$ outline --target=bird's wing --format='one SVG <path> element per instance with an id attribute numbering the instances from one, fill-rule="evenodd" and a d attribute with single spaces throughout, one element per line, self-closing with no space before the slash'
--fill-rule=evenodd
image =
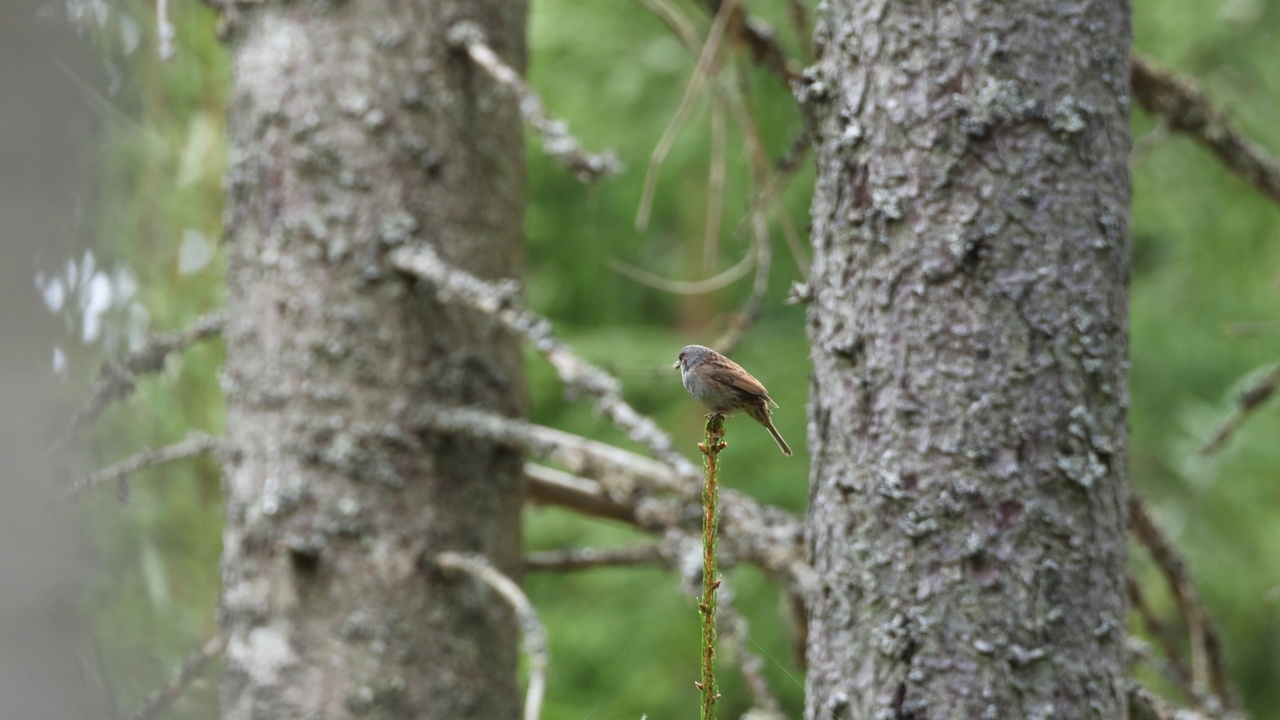
<path id="1" fill-rule="evenodd" d="M 755 378 L 744 370 L 739 374 L 724 372 L 712 372 L 712 378 L 727 386 L 733 387 L 750 395 L 764 399 L 775 407 L 778 405 L 768 396 L 766 388 Z"/>

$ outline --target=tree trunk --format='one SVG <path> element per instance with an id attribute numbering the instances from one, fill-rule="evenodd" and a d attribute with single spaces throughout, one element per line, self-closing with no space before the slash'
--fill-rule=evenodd
<path id="1" fill-rule="evenodd" d="M 812 600 L 807 718 L 1125 718 L 1125 541 L 1127 362 L 1129 71 L 1130 22 L 1127 2 L 898 3 L 828 0 L 816 37 L 825 50 L 799 92 L 815 116 L 819 175 L 812 211 L 815 250 L 809 330 L 814 368 L 809 430 L 813 458 L 808 545 L 822 584 Z"/>
<path id="2" fill-rule="evenodd" d="M 232 38 L 231 147 L 227 228 L 230 262 L 225 380 L 230 451 L 226 470 L 222 621 L 229 638 L 222 701 L 224 718 L 516 718 L 516 620 L 498 596 L 471 580 L 440 575 L 432 560 L 443 549 L 484 554 L 509 575 L 519 573 L 522 491 L 519 456 L 477 441 L 417 433 L 408 420 L 422 401 L 471 406 L 516 417 L 523 409 L 522 347 L 476 315 L 425 297 L 386 264 L 385 253 L 404 243 L 431 242 L 443 258 L 487 279 L 519 277 L 523 264 L 524 150 L 518 109 L 508 93 L 443 41 L 449 23 L 466 17 L 480 23 L 495 50 L 513 67 L 524 68 L 526 5 L 521 1 L 289 2 L 266 0 L 228 16 Z"/>

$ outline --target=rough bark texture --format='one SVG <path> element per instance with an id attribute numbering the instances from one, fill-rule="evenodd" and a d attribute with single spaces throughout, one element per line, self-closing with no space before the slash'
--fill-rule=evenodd
<path id="1" fill-rule="evenodd" d="M 1124 1 L 949 3 L 828 0 L 817 34 L 824 51 L 799 90 L 816 119 L 819 175 L 813 209 L 815 256 L 809 326 L 814 368 L 809 434 L 813 458 L 808 544 L 822 583 L 811 607 L 807 718 L 1124 718 L 1124 693 L 1128 234 L 1129 9 Z"/>
<path id="2" fill-rule="evenodd" d="M 506 63 L 524 68 L 526 3 L 512 0 L 311 2 L 265 2 L 229 6 L 233 72 L 228 227 L 230 266 L 225 382 L 231 455 L 225 475 L 226 516 L 222 621 L 229 638 L 222 692 L 223 718 L 516 718 L 516 622 L 498 595 L 464 576 L 442 576 L 431 561 L 441 550 L 481 553 L 512 576 L 519 569 L 521 466 L 516 454 L 478 441 L 414 432 L 407 420 L 424 400 L 519 415 L 524 396 L 521 347 L 473 313 L 439 303 L 389 268 L 384 255 L 402 243 L 431 242 L 442 257 L 486 279 L 520 277 L 524 196 L 523 139 L 517 107 L 506 92 L 443 41 L 449 23 L 466 18 L 478 22 Z"/>

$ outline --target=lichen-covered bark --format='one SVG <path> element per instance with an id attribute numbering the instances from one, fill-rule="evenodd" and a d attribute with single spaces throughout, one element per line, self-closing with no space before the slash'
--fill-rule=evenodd
<path id="1" fill-rule="evenodd" d="M 405 243 L 430 242 L 442 257 L 486 279 L 518 277 L 522 268 L 523 143 L 517 108 L 506 92 L 443 41 L 449 21 L 473 19 L 508 63 L 523 68 L 526 3 L 512 0 L 292 2 L 268 0 L 228 6 L 233 74 L 227 230 L 230 264 L 225 385 L 231 454 L 226 467 L 222 621 L 229 638 L 222 692 L 223 718 L 510 718 L 518 715 L 515 619 L 499 597 L 470 580 L 440 575 L 431 560 L 442 549 L 482 553 L 509 574 L 518 573 L 522 489 L 518 456 L 482 442 L 416 432 L 409 420 L 422 401 L 476 407 L 513 416 L 522 412 L 523 373 L 519 343 L 473 313 L 437 302 L 387 266 L 386 252 Z"/>
<path id="2" fill-rule="evenodd" d="M 807 718 L 1124 718 L 1126 703 L 1123 681 L 1127 373 L 1129 4 L 1088 0 L 938 3 L 827 0 L 816 36 L 823 52 L 798 92 L 815 118 L 819 177 L 812 210 L 815 251 L 809 329 L 814 367 L 809 435 L 813 457 L 808 544 L 821 584 L 811 603 Z"/>

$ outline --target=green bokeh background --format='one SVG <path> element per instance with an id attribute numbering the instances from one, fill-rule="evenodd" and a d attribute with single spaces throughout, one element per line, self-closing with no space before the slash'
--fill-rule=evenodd
<path id="1" fill-rule="evenodd" d="M 1223 327 L 1234 321 L 1280 321 L 1280 211 L 1191 140 L 1165 135 L 1155 120 L 1135 111 L 1132 312 L 1132 482 L 1187 558 L 1198 588 L 1221 630 L 1231 673 L 1255 718 L 1280 717 L 1280 406 L 1264 407 L 1219 456 L 1206 460 L 1195 453 L 1249 380 L 1280 358 L 1280 326 L 1258 336 L 1230 336 Z M 680 345 L 716 338 L 749 293 L 750 276 L 712 295 L 680 297 L 624 279 L 605 264 L 614 258 L 671 278 L 702 278 L 711 134 L 708 103 L 700 102 L 661 171 L 652 222 L 643 233 L 633 225 L 649 155 L 679 103 L 696 58 L 638 2 L 534 0 L 530 26 L 530 80 L 551 110 L 590 148 L 614 148 L 628 168 L 622 176 L 585 186 L 543 156 L 536 136 L 529 136 L 528 300 L 580 354 L 619 375 L 629 400 L 679 438 L 693 460 L 702 412 L 684 396 L 669 365 Z M 154 330 L 180 328 L 223 303 L 224 254 L 195 273 L 178 273 L 178 248 L 184 231 L 219 238 L 228 56 L 215 40 L 213 15 L 196 2 L 173 3 L 177 56 L 167 63 L 156 60 L 150 3 L 115 4 L 109 22 L 88 38 L 122 83 L 112 96 L 84 91 L 105 129 L 97 207 L 102 262 L 133 269 Z M 216 627 L 221 512 L 217 464 L 206 460 L 171 465 L 138 478 L 127 505 L 105 492 L 82 503 L 96 570 L 84 606 L 86 636 L 98 649 L 97 681 L 126 713 Z M 546 718 L 689 717 L 696 705 L 697 617 L 689 588 L 657 569 L 607 569 L 568 575 L 532 574 L 525 584 L 552 638 Z M 1136 50 L 1196 77 L 1248 135 L 1280 152 L 1280 5 L 1259 0 L 1138 2 L 1134 11 Z M 763 316 L 734 355 L 767 384 L 780 404 L 776 423 L 798 453 L 784 460 L 760 427 L 731 421 L 724 481 L 765 501 L 802 513 L 807 496 L 804 407 L 809 384 L 803 308 L 782 302 L 801 272 L 773 223 L 774 264 Z M 127 402 L 107 412 L 88 441 L 86 465 L 106 464 L 142 446 L 177 441 L 191 426 L 219 433 L 224 425 L 217 378 L 222 349 L 215 343 L 193 348 Z M 793 661 L 791 624 L 772 584 L 751 568 L 738 568 L 728 578 L 769 678 L 790 716 L 801 715 L 804 677 Z M 745 86 L 769 154 L 782 155 L 800 128 L 794 104 L 774 79 L 739 59 L 729 62 L 725 86 L 733 94 Z M 567 399 L 551 368 L 533 354 L 528 359 L 532 420 L 627 446 L 627 441 L 583 402 Z M 620 545 L 647 540 L 625 527 L 536 506 L 527 511 L 528 549 Z M 729 114 L 724 216 L 716 269 L 729 267 L 751 249 L 743 218 L 751 173 L 741 134 Z M 1171 598 L 1141 548 L 1134 548 L 1134 571 L 1153 606 L 1177 626 Z M 723 717 L 737 717 L 750 705 L 730 645 L 723 650 Z M 178 701 L 173 717 L 214 718 L 216 689 L 207 679 Z M 803 234 L 813 174 L 806 163 L 785 194 L 784 206 Z M 799 43 L 779 3 L 747 2 L 750 12 L 771 21 L 794 56 Z M 102 351 L 90 347 L 72 356 L 69 395 L 83 392 Z M 142 45 L 129 54 L 118 28 L 123 17 L 143 28 Z M 701 33 L 709 24 L 699 4 L 675 1 Z"/>

